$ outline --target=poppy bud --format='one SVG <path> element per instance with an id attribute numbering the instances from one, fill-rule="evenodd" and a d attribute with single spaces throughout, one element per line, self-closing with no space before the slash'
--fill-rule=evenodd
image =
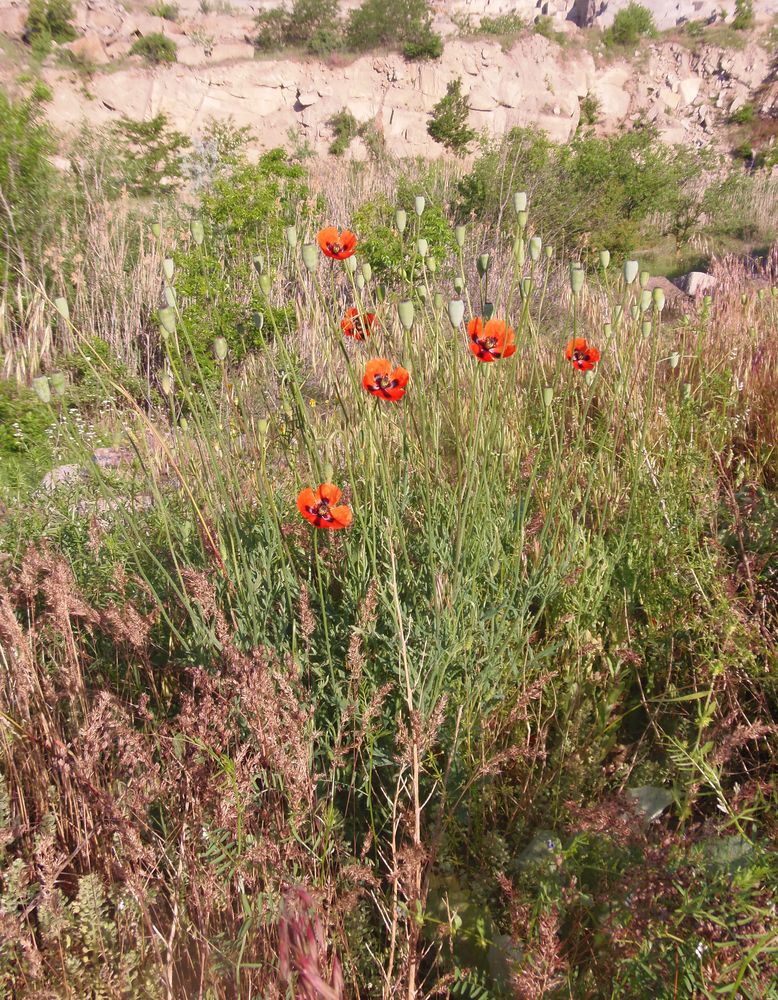
<path id="1" fill-rule="evenodd" d="M 32 379 L 32 388 L 39 399 L 42 403 L 47 404 L 51 401 L 51 395 L 49 381 L 45 375 Z"/>
<path id="2" fill-rule="evenodd" d="M 62 297 L 59 297 L 54 300 L 54 305 L 57 311 L 64 320 L 69 321 L 69 307 L 66 299 Z"/>
<path id="3" fill-rule="evenodd" d="M 365 281 L 368 282 L 371 280 L 372 274 L 372 270 L 371 265 L 367 262 L 362 264 L 361 270 Z"/>
<path id="4" fill-rule="evenodd" d="M 759 301 L 763 301 L 765 297 L 765 290 L 764 288 L 760 288 L 757 292 L 757 297 Z"/>
<path id="5" fill-rule="evenodd" d="M 525 247 L 523 239 L 518 235 L 514 241 L 513 249 L 515 262 L 519 268 L 523 268 L 525 260 Z"/>
<path id="6" fill-rule="evenodd" d="M 159 239 L 161 235 L 161 227 L 159 223 L 155 223 L 151 225 L 151 231 L 153 236 L 157 239 Z"/>
<path id="7" fill-rule="evenodd" d="M 264 438 L 267 434 L 269 429 L 270 424 L 269 420 L 265 418 L 262 418 L 257 421 L 257 430 L 260 438 Z"/>
<path id="8" fill-rule="evenodd" d="M 223 361 L 226 359 L 228 352 L 228 343 L 224 337 L 220 336 L 220 337 L 215 338 L 213 345 L 214 353 L 216 357 L 219 361 Z"/>
<path id="9" fill-rule="evenodd" d="M 181 431 L 186 432 L 189 426 L 188 421 L 186 417 L 181 417 L 179 421 L 179 427 Z"/>
<path id="10" fill-rule="evenodd" d="M 320 256 L 316 244 L 312 243 L 305 243 L 302 247 L 302 258 L 304 265 L 309 272 L 313 273 L 317 271 Z"/>
<path id="11" fill-rule="evenodd" d="M 617 327 L 620 323 L 623 315 L 623 306 L 620 304 L 615 304 L 613 311 L 613 322 Z"/>
<path id="12" fill-rule="evenodd" d="M 517 216 L 518 220 L 518 224 L 521 231 L 525 230 L 528 220 L 528 213 L 525 211 L 520 211 Z"/>
<path id="13" fill-rule="evenodd" d="M 464 247 L 466 235 L 466 227 L 463 225 L 457 225 L 454 230 L 455 239 L 457 244 L 460 249 Z"/>
<path id="14" fill-rule="evenodd" d="M 488 270 L 489 264 L 489 253 L 484 253 L 478 256 L 477 263 L 477 268 L 479 275 L 484 276 Z"/>
<path id="15" fill-rule="evenodd" d="M 532 279 L 527 276 L 522 279 L 520 287 L 522 296 L 525 300 L 528 298 L 532 290 Z"/>
<path id="16" fill-rule="evenodd" d="M 202 222 L 198 220 L 193 220 L 190 225 L 190 230 L 193 241 L 199 247 L 204 241 L 204 228 Z"/>
<path id="17" fill-rule="evenodd" d="M 427 256 L 429 249 L 429 245 L 427 240 L 423 238 L 419 238 L 417 242 L 417 248 L 420 256 L 425 257 Z"/>
<path id="18" fill-rule="evenodd" d="M 162 390 L 165 395 L 169 395 L 172 393 L 173 385 L 172 380 L 169 374 L 166 372 L 162 374 L 161 382 L 161 386 Z"/>
<path id="19" fill-rule="evenodd" d="M 587 370 L 584 374 L 584 378 L 587 386 L 591 386 L 594 381 L 596 373 L 595 370 Z"/>
<path id="20" fill-rule="evenodd" d="M 530 256 L 533 262 L 537 262 L 541 256 L 542 244 L 541 238 L 537 236 L 533 236 L 529 242 L 529 250 Z"/>
<path id="21" fill-rule="evenodd" d="M 578 295 L 583 287 L 585 275 L 579 263 L 578 265 L 573 265 L 571 265 L 570 274 L 570 283 L 573 294 Z"/>
<path id="22" fill-rule="evenodd" d="M 638 262 L 634 260 L 625 260 L 623 267 L 623 273 L 624 279 L 627 284 L 630 284 L 634 281 L 638 274 L 639 266 Z"/>
<path id="23" fill-rule="evenodd" d="M 424 211 L 426 202 L 424 197 L 419 195 L 415 197 L 414 202 L 414 209 L 417 216 L 421 217 Z"/>
<path id="24" fill-rule="evenodd" d="M 645 289 L 650 279 L 650 273 L 646 270 L 642 270 L 639 275 L 639 285 L 641 289 Z"/>
<path id="25" fill-rule="evenodd" d="M 526 192 L 516 192 L 513 198 L 514 208 L 517 214 L 521 212 L 525 212 L 527 208 L 527 196 Z"/>
<path id="26" fill-rule="evenodd" d="M 375 289 L 377 301 L 383 301 L 386 297 L 386 286 L 383 284 L 378 284 Z"/>
<path id="27" fill-rule="evenodd" d="M 425 285 L 420 284 L 416 286 L 416 291 L 420 299 L 424 302 L 426 302 L 428 293 Z"/>
<path id="28" fill-rule="evenodd" d="M 414 319 L 414 310 L 413 303 L 407 299 L 398 304 L 398 314 L 402 325 L 405 330 L 409 332 L 412 327 Z"/>
<path id="29" fill-rule="evenodd" d="M 175 309 L 176 304 L 176 300 L 175 291 L 169 285 L 165 285 L 164 292 L 164 296 L 168 307 Z"/>
<path id="30" fill-rule="evenodd" d="M 457 293 L 461 293 L 464 288 L 464 283 L 461 276 L 455 276 L 453 283 L 454 288 Z"/>
<path id="31" fill-rule="evenodd" d="M 612 334 L 612 324 L 606 321 L 603 325 L 603 334 L 604 338 L 609 338 Z"/>
<path id="32" fill-rule="evenodd" d="M 610 261 L 610 252 L 606 249 L 600 251 L 599 256 L 599 262 L 602 269 L 605 270 L 608 268 Z"/>
<path id="33" fill-rule="evenodd" d="M 645 320 L 642 324 L 642 332 L 643 336 L 647 338 L 651 335 L 652 329 L 652 324 L 650 320 Z"/>
<path id="34" fill-rule="evenodd" d="M 64 374 L 61 372 L 55 372 L 50 378 L 50 382 L 55 394 L 60 397 L 64 396 L 66 391 L 66 380 Z"/>
<path id="35" fill-rule="evenodd" d="M 640 309 L 638 305 L 634 305 L 630 307 L 630 314 L 633 321 L 637 320 L 640 314 Z"/>
<path id="36" fill-rule="evenodd" d="M 680 356 L 678 352 L 672 352 L 668 359 L 668 362 L 671 369 L 675 369 L 679 366 Z"/>
<path id="37" fill-rule="evenodd" d="M 255 327 L 256 328 L 261 331 L 263 329 L 265 317 L 264 318 L 264 313 L 255 312 L 252 313 L 252 321 Z"/>
<path id="38" fill-rule="evenodd" d="M 442 306 L 444 300 L 441 292 L 435 292 L 433 297 L 433 301 L 435 308 L 439 310 Z"/>
<path id="39" fill-rule="evenodd" d="M 266 274 L 261 274 L 259 278 L 259 282 L 260 288 L 265 295 L 269 295 L 272 285 L 272 281 L 270 275 Z"/>
<path id="40" fill-rule="evenodd" d="M 551 405 L 553 398 L 553 391 L 552 387 L 547 386 L 543 388 L 542 397 L 544 406 L 548 407 Z"/>
<path id="41" fill-rule="evenodd" d="M 544 252 L 547 259 L 551 259 L 554 253 L 554 248 L 550 245 L 546 245 Z"/>
<path id="42" fill-rule="evenodd" d="M 425 266 L 433 275 L 436 271 L 437 267 L 437 263 L 435 257 L 427 257 L 425 260 Z"/>
<path id="43" fill-rule="evenodd" d="M 173 259 L 169 258 L 165 258 L 163 261 L 163 271 L 165 276 L 167 280 L 171 280 L 173 276 L 174 270 L 174 263 Z"/>
<path id="44" fill-rule="evenodd" d="M 641 292 L 639 303 L 641 313 L 644 312 L 650 308 L 652 301 L 652 296 L 651 291 L 646 288 L 644 288 Z"/>
<path id="45" fill-rule="evenodd" d="M 351 274 L 355 274 L 357 269 L 358 263 L 356 257 L 352 256 L 353 257 L 346 258 L 343 262 L 346 268 Z"/>
<path id="46" fill-rule="evenodd" d="M 494 306 L 493 302 L 487 301 L 483 303 L 483 318 L 485 322 L 489 320 L 492 316 L 494 312 Z"/>
<path id="47" fill-rule="evenodd" d="M 285 238 L 289 247 L 293 249 L 297 243 L 297 232 L 296 227 L 292 225 L 285 228 Z"/>
<path id="48" fill-rule="evenodd" d="M 364 290 L 366 283 L 363 275 L 361 273 L 356 276 L 356 285 L 360 291 Z"/>
<path id="49" fill-rule="evenodd" d="M 158 315 L 158 319 L 162 326 L 168 334 L 174 334 L 176 329 L 176 318 L 174 309 L 172 307 L 168 307 L 159 310 Z"/>
<path id="50" fill-rule="evenodd" d="M 691 383 L 683 383 L 681 387 L 681 398 L 683 402 L 688 401 L 691 395 Z"/>
<path id="51" fill-rule="evenodd" d="M 459 327 L 463 319 L 465 306 L 463 301 L 458 299 L 451 299 L 448 304 L 448 316 L 451 324 L 455 329 Z"/>
<path id="52" fill-rule="evenodd" d="M 324 482 L 331 482 L 334 477 L 334 468 L 332 463 L 328 461 L 324 464 L 323 471 Z"/>
<path id="53" fill-rule="evenodd" d="M 660 312 L 664 309 L 665 303 L 665 295 L 663 290 L 657 287 L 653 289 L 652 296 L 653 304 L 656 311 Z"/>
<path id="54" fill-rule="evenodd" d="M 398 209 L 395 214 L 395 221 L 396 227 L 401 234 L 404 233 L 407 223 L 407 215 L 406 211 L 402 209 Z"/>

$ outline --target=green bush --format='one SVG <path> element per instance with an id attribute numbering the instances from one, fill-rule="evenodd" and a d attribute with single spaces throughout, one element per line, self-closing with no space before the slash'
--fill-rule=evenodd
<path id="1" fill-rule="evenodd" d="M 166 2 L 166 0 L 162 0 L 149 8 L 149 13 L 169 21 L 174 22 L 178 19 L 179 9 L 175 3 Z"/>
<path id="2" fill-rule="evenodd" d="M 432 139 L 458 155 L 465 155 L 469 145 L 476 138 L 476 132 L 468 126 L 470 108 L 467 98 L 461 91 L 462 79 L 459 77 L 447 84 L 447 93 L 433 108 L 426 130 Z"/>
<path id="3" fill-rule="evenodd" d="M 735 0 L 735 15 L 732 22 L 732 27 L 737 30 L 747 30 L 753 27 L 755 22 L 755 18 L 753 8 L 753 0 Z"/>
<path id="4" fill-rule="evenodd" d="M 553 18 L 547 15 L 543 15 L 536 18 L 533 28 L 534 33 L 540 35 L 557 44 L 563 46 L 567 44 L 568 39 L 566 35 L 555 28 Z"/>
<path id="5" fill-rule="evenodd" d="M 289 15 L 283 8 L 275 8 L 270 10 L 261 12 L 255 17 L 255 24 L 258 30 L 253 40 L 254 47 L 261 51 L 265 52 L 282 48 L 286 42 L 286 33 L 288 25 Z"/>
<path id="6" fill-rule="evenodd" d="M 431 29 L 432 18 L 427 0 L 397 0 L 391 4 L 383 0 L 363 0 L 360 7 L 350 12 L 346 27 L 346 41 L 349 48 L 355 51 L 364 51 L 382 47 L 399 48 L 408 59 L 438 58 L 442 51 L 442 41 Z"/>
<path id="7" fill-rule="evenodd" d="M 289 47 L 301 48 L 313 54 L 323 56 L 337 50 L 342 44 L 342 28 L 338 11 L 338 0 L 296 0 L 288 13 L 284 8 L 276 8 L 262 12 L 254 20 L 259 30 L 253 42 L 260 51 L 267 51 Z"/>
<path id="8" fill-rule="evenodd" d="M 172 63 L 177 61 L 177 49 L 173 40 L 158 32 L 153 32 L 138 39 L 134 42 L 130 50 L 130 54 L 142 56 L 147 62 L 153 64 Z"/>
<path id="9" fill-rule="evenodd" d="M 24 40 L 40 53 L 48 51 L 52 40 L 58 43 L 66 43 L 76 38 L 77 33 L 72 23 L 74 13 L 70 0 L 31 0 L 24 33 Z"/>
<path id="10" fill-rule="evenodd" d="M 599 121 L 601 113 L 601 105 L 599 99 L 593 94 L 589 92 L 580 101 L 580 123 L 586 126 L 593 126 Z"/>
<path id="11" fill-rule="evenodd" d="M 329 119 L 326 124 L 332 130 L 334 138 L 329 148 L 330 153 L 337 156 L 342 155 L 347 151 L 353 139 L 359 135 L 360 127 L 356 119 L 348 109 L 344 108 Z"/>
<path id="12" fill-rule="evenodd" d="M 47 431 L 54 418 L 52 409 L 48 405 L 41 403 L 35 393 L 10 381 L 0 380 L 0 457 L 7 459 L 15 455 L 40 450 L 48 454 L 49 442 Z"/>
<path id="13" fill-rule="evenodd" d="M 180 183 L 183 170 L 183 152 L 190 144 L 189 139 L 181 133 L 169 129 L 167 116 L 162 112 L 148 121 L 134 121 L 123 116 L 113 128 L 112 133 L 115 143 L 115 165 L 119 175 L 113 179 L 114 185 L 126 186 L 133 195 L 140 197 L 160 197 L 171 193 Z"/>
<path id="14" fill-rule="evenodd" d="M 606 30 L 603 37 L 606 45 L 630 46 L 635 44 L 643 37 L 655 37 L 657 33 L 652 13 L 649 9 L 641 4 L 632 0 L 627 7 L 617 12 L 611 27 Z"/>
<path id="15" fill-rule="evenodd" d="M 730 114 L 729 119 L 729 123 L 743 125 L 753 123 L 757 118 L 756 110 L 753 104 L 749 102 Z"/>
<path id="16" fill-rule="evenodd" d="M 525 30 L 527 26 L 526 22 L 519 14 L 504 14 L 493 16 L 485 16 L 481 18 L 479 26 L 479 33 L 498 36 L 509 36 L 518 34 Z"/>

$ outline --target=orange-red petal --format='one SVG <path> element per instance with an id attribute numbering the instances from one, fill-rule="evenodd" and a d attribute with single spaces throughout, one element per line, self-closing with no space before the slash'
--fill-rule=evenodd
<path id="1" fill-rule="evenodd" d="M 338 503 L 342 495 L 342 491 L 335 485 L 328 483 L 320 484 L 317 491 L 318 499 L 326 502 L 332 507 Z"/>
<path id="2" fill-rule="evenodd" d="M 356 250 L 357 240 L 355 234 L 348 230 L 340 231 L 335 227 L 330 226 L 323 229 L 319 232 L 317 238 L 320 248 L 325 255 L 334 259 L 342 260 L 352 256 Z"/>
<path id="3" fill-rule="evenodd" d="M 307 509 L 315 506 L 318 501 L 317 496 L 311 488 L 306 488 L 299 493 L 297 499 L 297 507 L 301 514 L 309 520 L 313 520 Z"/>
<path id="4" fill-rule="evenodd" d="M 588 341 L 584 338 L 572 338 L 569 342 L 566 348 L 565 355 L 566 360 L 572 360 L 574 351 L 585 352 L 588 346 Z"/>
<path id="5" fill-rule="evenodd" d="M 351 508 L 345 505 L 330 507 L 330 514 L 333 518 L 333 522 L 324 526 L 332 529 L 343 528 L 347 527 L 352 523 L 353 515 Z"/>

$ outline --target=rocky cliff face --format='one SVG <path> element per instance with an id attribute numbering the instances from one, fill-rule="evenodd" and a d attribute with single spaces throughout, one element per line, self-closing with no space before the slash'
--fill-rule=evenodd
<path id="1" fill-rule="evenodd" d="M 232 117 L 238 125 L 251 125 L 258 150 L 289 142 L 292 135 L 325 153 L 332 137 L 326 121 L 345 107 L 361 122 L 373 122 L 391 148 L 407 155 L 437 156 L 443 151 L 427 137 L 428 115 L 450 81 L 461 76 L 471 107 L 471 125 L 495 136 L 516 125 L 538 125 L 557 141 L 569 140 L 579 124 L 581 99 L 591 94 L 599 103 L 599 130 L 616 131 L 641 116 L 651 119 L 668 142 L 710 143 L 717 119 L 754 99 L 766 113 L 778 113 L 778 89 L 771 81 L 772 59 L 765 47 L 753 41 L 741 50 L 704 47 L 696 52 L 668 40 L 642 44 L 636 58 L 596 63 L 569 15 L 582 7 L 581 0 L 556 0 L 553 15 L 570 40 L 564 47 L 530 31 L 505 51 L 497 41 L 456 37 L 454 19 L 467 13 L 476 17 L 503 12 L 539 13 L 555 0 L 456 0 L 438 5 L 437 20 L 448 35 L 442 60 L 432 63 L 408 63 L 396 53 L 325 61 L 256 58 L 251 42 L 255 5 L 232 6 L 229 13 L 201 13 L 193 0 L 182 1 L 177 22 L 154 18 L 141 3 L 128 12 L 117 0 L 87 0 L 77 8 L 78 39 L 66 47 L 96 69 L 87 80 L 50 58 L 43 75 L 55 93 L 49 115 L 61 127 L 76 126 L 84 117 L 96 125 L 123 115 L 141 119 L 164 111 L 176 128 L 194 136 L 210 117 Z M 178 63 L 153 69 L 127 53 L 136 37 L 158 31 L 171 37 L 178 47 Z M 715 5 L 704 0 L 653 3 L 659 23 L 692 14 L 698 18 Z M 20 39 L 27 5 L 0 0 L 0 32 Z M 598 21 L 610 19 L 623 0 L 609 0 L 598 5 Z M 756 8 L 766 14 L 778 0 L 766 0 Z M 366 155 L 358 140 L 349 155 Z"/>

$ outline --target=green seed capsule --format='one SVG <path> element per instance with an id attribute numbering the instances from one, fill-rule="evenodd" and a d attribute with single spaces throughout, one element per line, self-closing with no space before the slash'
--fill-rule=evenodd
<path id="1" fill-rule="evenodd" d="M 428 241 L 424 238 L 419 238 L 417 241 L 417 248 L 418 252 L 421 257 L 426 257 L 428 253 L 429 249 Z"/>
<path id="2" fill-rule="evenodd" d="M 522 279 L 520 287 L 522 298 L 526 300 L 530 295 L 532 291 L 533 283 L 531 277 L 527 276 Z"/>
<path id="3" fill-rule="evenodd" d="M 175 265 L 173 259 L 169 258 L 165 258 L 163 261 L 163 271 L 165 276 L 168 281 L 172 280 Z"/>
<path id="4" fill-rule="evenodd" d="M 477 268 L 479 275 L 483 276 L 487 273 L 489 266 L 489 253 L 482 253 L 477 260 Z"/>
<path id="5" fill-rule="evenodd" d="M 437 267 L 437 263 L 435 257 L 427 257 L 425 260 L 425 265 L 427 269 L 432 274 L 436 273 Z"/>
<path id="6" fill-rule="evenodd" d="M 204 228 L 202 222 L 198 220 L 193 220 L 190 226 L 190 230 L 193 241 L 199 247 L 204 241 Z"/>
<path id="7" fill-rule="evenodd" d="M 159 223 L 155 223 L 151 225 L 151 232 L 155 239 L 159 239 L 161 236 L 161 227 Z"/>
<path id="8" fill-rule="evenodd" d="M 483 317 L 484 321 L 488 321 L 492 316 L 494 312 L 494 303 L 489 301 L 485 301 L 483 305 Z"/>
<path id="9" fill-rule="evenodd" d="M 610 338 L 612 334 L 612 324 L 608 322 L 603 323 L 603 336 L 606 338 Z"/>
<path id="10" fill-rule="evenodd" d="M 584 374 L 585 381 L 587 386 L 591 386 L 595 379 L 596 374 L 595 370 L 587 370 Z"/>
<path id="11" fill-rule="evenodd" d="M 70 318 L 68 302 L 64 297 L 59 297 L 54 300 L 54 305 L 57 311 L 64 320 L 68 322 Z"/>
<path id="12" fill-rule="evenodd" d="M 51 386 L 57 396 L 61 397 L 65 395 L 67 385 L 65 375 L 61 372 L 56 372 L 51 375 L 50 380 Z"/>
<path id="13" fill-rule="evenodd" d="M 536 262 L 540 259 L 542 247 L 542 242 L 541 238 L 537 236 L 533 236 L 529 242 L 529 251 L 530 257 L 533 262 Z"/>
<path id="14" fill-rule="evenodd" d="M 398 313 L 402 326 L 406 331 L 410 331 L 413 325 L 415 313 L 413 303 L 409 300 L 404 300 L 398 304 Z"/>
<path id="15" fill-rule="evenodd" d="M 603 270 L 607 269 L 610 263 L 610 259 L 611 257 L 610 253 L 607 249 L 605 250 L 601 250 L 599 254 L 599 259 L 600 265 Z"/>
<path id="16" fill-rule="evenodd" d="M 171 307 L 160 309 L 158 315 L 159 322 L 168 334 L 174 334 L 176 330 L 176 319 L 175 310 Z"/>
<path id="17" fill-rule="evenodd" d="M 623 315 L 623 307 L 620 303 L 614 306 L 612 320 L 614 325 L 618 327 L 622 319 Z"/>
<path id="18" fill-rule="evenodd" d="M 358 264 L 356 257 L 352 256 L 343 261 L 345 267 L 351 274 L 355 274 L 357 270 Z"/>
<path id="19" fill-rule="evenodd" d="M 653 289 L 652 296 L 654 309 L 660 313 L 665 308 L 665 292 L 660 288 L 658 287 Z"/>
<path id="20" fill-rule="evenodd" d="M 46 376 L 40 376 L 32 379 L 32 387 L 37 397 L 42 403 L 47 404 L 51 402 L 51 395 L 49 381 Z"/>
<path id="21" fill-rule="evenodd" d="M 518 234 L 514 241 L 513 250 L 515 260 L 518 267 L 523 268 L 525 261 L 525 246 L 524 241 Z"/>
<path id="22" fill-rule="evenodd" d="M 162 376 L 161 381 L 161 386 L 162 390 L 165 395 L 171 395 L 173 388 L 173 383 L 169 373 L 165 372 Z"/>
<path id="23" fill-rule="evenodd" d="M 643 336 L 646 338 L 650 337 L 652 330 L 652 324 L 650 320 L 645 320 L 642 324 L 642 328 L 641 326 Z"/>
<path id="24" fill-rule="evenodd" d="M 641 312 L 647 311 L 650 307 L 652 303 L 652 295 L 650 290 L 644 288 L 641 292 L 639 303 Z"/>
<path id="25" fill-rule="evenodd" d="M 356 276 L 356 285 L 360 291 L 364 290 L 366 283 L 363 275 L 361 273 Z"/>
<path id="26" fill-rule="evenodd" d="M 272 280 L 269 274 L 261 274 L 259 278 L 259 282 L 260 288 L 265 295 L 269 295 L 272 285 Z"/>
<path id="27" fill-rule="evenodd" d="M 169 308 L 175 309 L 177 302 L 175 292 L 173 288 L 169 285 L 165 285 L 164 292 L 166 303 Z"/>
<path id="28" fill-rule="evenodd" d="M 553 400 L 553 391 L 552 387 L 545 386 L 543 389 L 542 395 L 544 406 L 549 407 Z"/>
<path id="29" fill-rule="evenodd" d="M 417 216 L 420 217 L 423 213 L 426 205 L 425 198 L 422 196 L 416 196 L 414 200 L 414 209 Z"/>
<path id="30" fill-rule="evenodd" d="M 638 305 L 634 305 L 630 307 L 630 314 L 633 321 L 635 321 L 639 318 L 640 314 L 640 309 Z"/>
<path id="31" fill-rule="evenodd" d="M 297 231 L 295 226 L 292 225 L 285 228 L 285 238 L 289 247 L 293 249 L 297 243 Z"/>
<path id="32" fill-rule="evenodd" d="M 551 259 L 553 257 L 554 251 L 553 247 L 547 244 L 544 249 L 544 253 L 547 259 Z"/>
<path id="33" fill-rule="evenodd" d="M 451 324 L 455 329 L 459 327 L 463 319 L 464 315 L 465 306 L 463 301 L 458 299 L 453 299 L 449 301 L 447 308 L 448 316 Z"/>
<path id="34" fill-rule="evenodd" d="M 517 214 L 527 211 L 527 196 L 526 192 L 516 192 L 513 198 L 514 208 Z"/>
<path id="35" fill-rule="evenodd" d="M 228 352 L 228 345 L 227 340 L 223 337 L 217 337 L 214 341 L 213 347 L 215 356 L 219 361 L 223 361 L 226 359 Z"/>
<path id="36" fill-rule="evenodd" d="M 457 225 L 454 230 L 455 239 L 457 244 L 460 249 L 464 247 L 466 236 L 466 227 L 463 225 Z"/>
<path id="37" fill-rule="evenodd" d="M 395 221 L 396 227 L 401 235 L 405 231 L 407 224 L 407 215 L 406 211 L 402 209 L 397 209 L 395 215 Z"/>
<path id="38" fill-rule="evenodd" d="M 583 270 L 580 265 L 572 265 L 570 271 L 570 283 L 573 294 L 578 295 L 583 287 L 585 275 Z"/>
<path id="39" fill-rule="evenodd" d="M 517 217 L 519 228 L 522 232 L 526 228 L 528 221 L 528 213 L 525 211 L 520 211 Z"/>
<path id="40" fill-rule="evenodd" d="M 320 257 L 317 245 L 313 243 L 305 243 L 302 247 L 301 253 L 304 266 L 309 272 L 314 273 L 318 267 Z"/>
<path id="41" fill-rule="evenodd" d="M 186 417 L 181 417 L 179 421 L 179 427 L 181 431 L 186 432 L 189 426 L 189 423 Z"/>
<path id="42" fill-rule="evenodd" d="M 442 307 L 444 299 L 442 293 L 438 292 L 434 292 L 433 301 L 435 308 L 439 310 Z"/>
<path id="43" fill-rule="evenodd" d="M 668 362 L 671 369 L 675 369 L 678 367 L 680 360 L 680 356 L 678 352 L 672 352 L 668 359 Z"/>
<path id="44" fill-rule="evenodd" d="M 428 292 L 426 286 L 422 284 L 416 285 L 416 291 L 420 299 L 424 302 L 426 302 L 428 296 Z"/>
<path id="45" fill-rule="evenodd" d="M 464 283 L 461 276 L 455 276 L 453 282 L 454 289 L 457 293 L 461 293 L 464 289 Z"/>
<path id="46" fill-rule="evenodd" d="M 650 279 L 650 273 L 646 270 L 641 270 L 639 277 L 639 285 L 641 289 L 646 289 L 648 282 Z"/>
<path id="47" fill-rule="evenodd" d="M 688 401 L 691 395 L 691 383 L 683 383 L 681 387 L 681 398 L 683 402 Z"/>
<path id="48" fill-rule="evenodd" d="M 625 260 L 623 267 L 623 273 L 624 279 L 627 284 L 632 284 L 638 275 L 639 269 L 639 265 L 637 261 L 633 260 Z"/>
<path id="49" fill-rule="evenodd" d="M 367 262 L 362 264 L 361 269 L 365 282 L 370 282 L 372 275 L 372 270 L 371 265 Z"/>

